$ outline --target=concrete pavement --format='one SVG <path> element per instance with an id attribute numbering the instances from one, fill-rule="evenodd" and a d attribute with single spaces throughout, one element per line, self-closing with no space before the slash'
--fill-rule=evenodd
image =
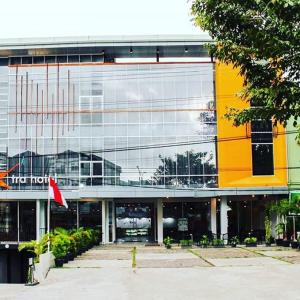
<path id="1" fill-rule="evenodd" d="M 222 249 L 211 249 L 211 255 L 208 250 L 203 251 L 196 249 L 200 253 L 194 254 L 188 250 L 177 249 L 168 252 L 161 248 L 137 247 L 137 268 L 132 269 L 130 248 L 118 249 L 103 247 L 88 253 L 61 269 L 52 269 L 46 281 L 35 287 L 26 287 L 22 285 L 0 285 L 0 299 L 49 299 L 54 300 L 67 299 L 82 299 L 87 300 L 94 299 L 117 300 L 152 299 L 174 300 L 189 299 L 264 299 L 300 299 L 300 264 L 295 264 L 270 256 L 256 255 L 254 251 L 250 257 L 242 257 L 244 249 L 230 251 L 226 249 L 226 258 L 222 258 Z M 178 260 L 183 264 L 179 267 L 172 266 L 172 262 L 176 265 Z M 217 266 L 205 263 L 207 258 L 213 264 L 214 262 Z M 292 256 L 297 254 L 291 252 L 287 255 Z M 143 266 L 146 261 L 149 265 Z M 200 256 L 205 254 L 205 259 Z"/>

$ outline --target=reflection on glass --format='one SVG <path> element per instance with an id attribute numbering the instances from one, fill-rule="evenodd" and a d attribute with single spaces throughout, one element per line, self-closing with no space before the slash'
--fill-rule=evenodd
<path id="1" fill-rule="evenodd" d="M 215 144 L 216 128 L 216 120 L 213 84 L 213 64 L 179 64 L 107 65 L 79 66 L 63 65 L 59 67 L 53 65 L 45 66 L 36 65 L 19 68 L 17 76 L 15 68 L 9 68 L 9 77 L 11 84 L 7 86 L 9 99 L 7 129 L 8 135 L 0 139 L 0 156 L 8 167 L 19 162 L 20 166 L 8 179 L 8 183 L 15 189 L 47 189 L 47 184 L 31 181 L 13 183 L 11 176 L 32 177 L 42 177 L 49 174 L 56 177 L 62 188 L 82 188 L 86 186 L 123 185 L 142 186 L 146 185 L 176 187 L 206 187 L 215 186 L 217 182 L 217 173 Z M 91 59 L 90 55 L 79 59 Z M 6 152 L 1 152 L 2 145 Z M 21 77 L 24 83 L 21 88 Z M 25 93 L 28 89 L 27 99 Z"/>

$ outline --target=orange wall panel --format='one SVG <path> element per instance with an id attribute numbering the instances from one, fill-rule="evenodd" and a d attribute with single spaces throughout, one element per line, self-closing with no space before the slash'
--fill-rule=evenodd
<path id="1" fill-rule="evenodd" d="M 220 187 L 244 187 L 283 186 L 287 186 L 287 180 L 286 141 L 285 134 L 281 134 L 273 137 L 274 166 L 275 170 L 274 175 L 268 176 L 252 176 L 252 154 L 250 132 L 250 126 L 243 125 L 238 127 L 233 126 L 233 122 L 226 119 L 224 115 L 229 107 L 240 108 L 246 108 L 250 105 L 241 99 L 236 95 L 243 89 L 243 81 L 242 77 L 238 75 L 238 71 L 230 65 L 216 63 L 216 90 L 217 112 L 218 149 L 219 186 Z M 278 133 L 284 133 L 284 128 L 278 125 Z"/>

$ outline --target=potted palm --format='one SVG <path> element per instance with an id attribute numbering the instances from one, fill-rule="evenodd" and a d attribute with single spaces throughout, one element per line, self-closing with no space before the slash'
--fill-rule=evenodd
<path id="1" fill-rule="evenodd" d="M 230 243 L 231 247 L 234 247 L 235 248 L 239 242 L 239 240 L 237 236 L 235 236 L 230 239 Z"/>
<path id="2" fill-rule="evenodd" d="M 267 215 L 265 218 L 264 224 L 265 226 L 265 238 L 266 246 L 271 246 L 271 226 L 272 224 Z"/>
<path id="3" fill-rule="evenodd" d="M 283 241 L 284 225 L 285 227 L 284 223 L 278 223 L 275 227 L 276 237 L 277 235 L 277 237 L 275 241 L 277 246 L 281 246 L 283 245 Z"/>
<path id="4" fill-rule="evenodd" d="M 209 244 L 209 239 L 207 235 L 203 235 L 201 239 L 200 240 L 198 245 L 203 248 L 207 248 Z"/>
<path id="5" fill-rule="evenodd" d="M 172 245 L 173 239 L 168 236 L 163 240 L 164 246 L 165 244 L 166 249 L 171 249 Z"/>

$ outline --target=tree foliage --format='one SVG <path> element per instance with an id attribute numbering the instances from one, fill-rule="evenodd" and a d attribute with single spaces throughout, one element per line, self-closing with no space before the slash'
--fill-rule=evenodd
<path id="1" fill-rule="evenodd" d="M 211 54 L 221 62 L 230 63 L 237 68 L 244 79 L 244 88 L 240 96 L 246 101 L 251 101 L 252 106 L 248 109 L 238 110 L 231 108 L 226 116 L 233 119 L 236 126 L 243 124 L 255 119 L 273 119 L 285 125 L 290 118 L 294 116 L 294 127 L 300 115 L 300 89 L 299 85 L 300 79 L 300 0 L 192 0 L 192 12 L 195 23 L 210 34 L 215 42 L 209 45 Z"/>

